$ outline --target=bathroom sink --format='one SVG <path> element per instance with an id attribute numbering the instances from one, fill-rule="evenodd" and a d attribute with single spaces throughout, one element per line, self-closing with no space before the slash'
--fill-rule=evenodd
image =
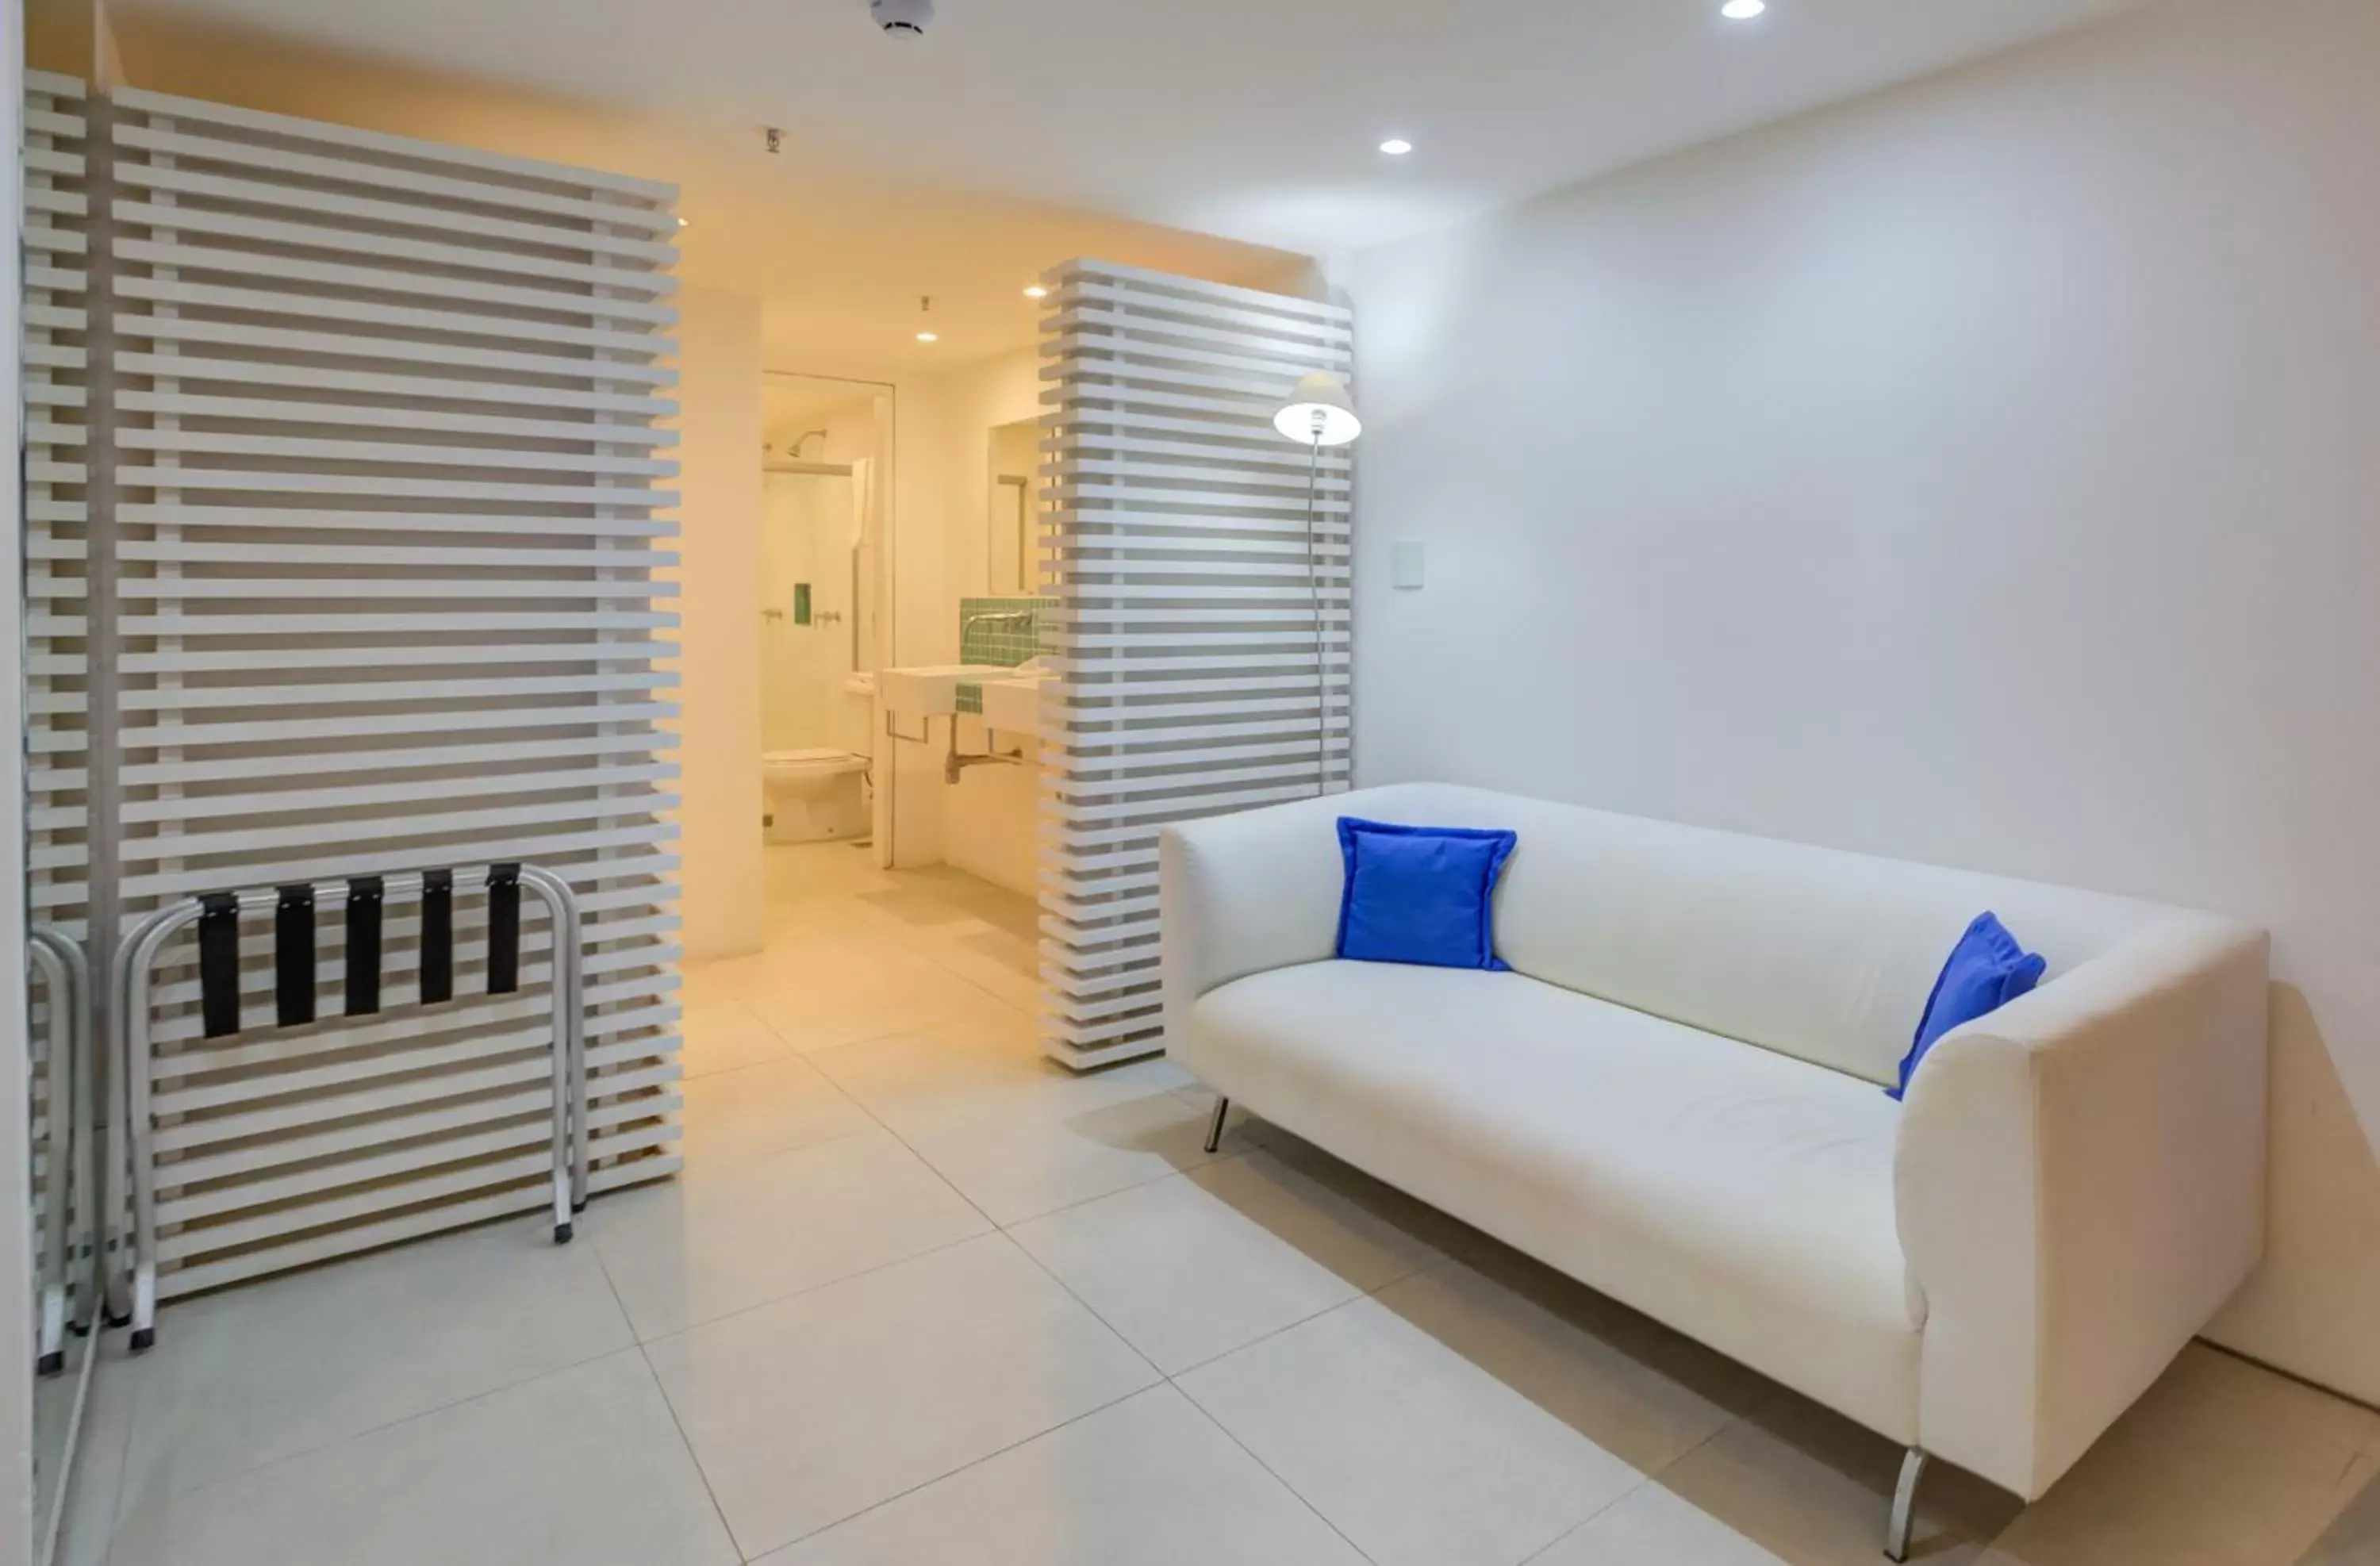
<path id="1" fill-rule="evenodd" d="M 986 727 L 1002 734 L 1037 736 L 1041 731 L 1042 692 L 1048 674 L 1034 673 L 981 682 L 981 715 Z"/>
<path id="2" fill-rule="evenodd" d="M 887 669 L 877 672 L 877 692 L 885 710 L 899 716 L 947 716 L 956 711 L 958 686 L 1004 678 L 1014 673 L 1006 665 L 953 664 Z"/>

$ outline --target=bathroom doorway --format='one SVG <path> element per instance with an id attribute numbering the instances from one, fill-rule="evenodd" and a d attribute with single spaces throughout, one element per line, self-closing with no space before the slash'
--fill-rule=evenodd
<path id="1" fill-rule="evenodd" d="M 771 371 L 764 381 L 763 499 L 758 598 L 764 841 L 773 848 L 828 843 L 872 844 L 878 836 L 873 686 L 887 633 L 891 388 L 878 383 Z"/>

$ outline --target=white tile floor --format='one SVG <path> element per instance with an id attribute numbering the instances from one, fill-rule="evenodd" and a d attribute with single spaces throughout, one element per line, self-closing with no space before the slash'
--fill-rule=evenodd
<path id="1" fill-rule="evenodd" d="M 1125 1566 L 1869 1566 L 1898 1453 L 1887 1444 L 1254 1122 L 1236 1126 L 1217 1158 L 1200 1148 L 1206 1096 L 1161 1061 L 1078 1078 L 1039 1059 L 1031 1038 L 1032 908 L 953 872 L 883 875 L 840 845 L 774 851 L 769 951 L 689 971 L 684 1178 L 599 1202 L 572 1247 L 552 1247 L 533 1218 L 167 1308 L 155 1354 L 103 1367 L 66 1557 L 82 1566 L 415 1565 Z M 2010 1566 L 2380 1566 L 2380 1417 L 2206 1349 L 2193 1349 L 2048 1499 L 2028 1510 L 1955 1472 L 1929 1478 L 1920 1560 Z"/>

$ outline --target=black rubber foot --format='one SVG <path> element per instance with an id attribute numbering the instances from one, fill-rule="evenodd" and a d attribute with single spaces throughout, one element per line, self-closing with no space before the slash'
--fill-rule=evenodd
<path id="1" fill-rule="evenodd" d="M 102 1320 L 103 1327 L 110 1329 L 122 1328 L 128 1325 L 132 1318 L 129 1313 L 118 1315 L 103 1312 Z"/>
<path id="2" fill-rule="evenodd" d="M 554 1232 L 554 1243 L 559 1245 L 568 1244 L 573 1237 L 573 1225 L 566 1222 L 556 1225 Z"/>
<path id="3" fill-rule="evenodd" d="M 576 1200 L 573 1204 L 573 1212 L 584 1212 L 589 1205 L 585 1198 Z"/>
<path id="4" fill-rule="evenodd" d="M 37 1361 L 37 1373 L 43 1377 L 55 1376 L 64 1369 L 64 1354 L 62 1350 L 41 1355 Z"/>
<path id="5" fill-rule="evenodd" d="M 142 1353 L 152 1347 L 155 1340 L 154 1328 L 138 1329 L 132 1333 L 129 1341 L 129 1349 L 135 1353 Z"/>

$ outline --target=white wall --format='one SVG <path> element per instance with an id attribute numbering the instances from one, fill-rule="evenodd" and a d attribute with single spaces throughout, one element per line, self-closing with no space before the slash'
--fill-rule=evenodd
<path id="1" fill-rule="evenodd" d="M 934 377 L 901 382 L 896 395 L 895 571 L 895 663 L 953 662 L 959 653 L 958 600 L 987 591 L 986 481 L 991 428 L 1038 414 L 1038 349 L 1020 349 Z M 1025 770 L 988 766 L 969 769 L 954 788 L 941 781 L 945 735 L 937 722 L 933 746 L 896 744 L 894 844 L 901 867 L 946 862 L 1018 891 L 1031 892 L 1032 777 Z M 970 749 L 981 744 L 980 727 L 969 724 L 961 738 Z"/>
<path id="2" fill-rule="evenodd" d="M 2380 1394 L 2380 1178 L 2363 1126 L 2380 1125 L 2380 6 L 2364 0 L 2192 0 L 1542 200 L 1488 222 L 1359 257 L 1353 278 L 1367 432 L 1360 450 L 1357 726 L 1363 783 L 1439 775 L 1633 811 L 2195 904 L 2266 921 L 2276 932 L 2275 1223 L 2269 1265 L 2218 1326 L 2221 1341 L 2370 1400 Z M 1427 543 L 1427 589 L 1392 592 L 1386 552 L 1397 539 Z"/>
<path id="3" fill-rule="evenodd" d="M 685 947 L 689 959 L 758 951 L 763 940 L 762 793 L 760 783 L 760 640 L 754 585 L 759 577 L 762 424 L 759 302 L 754 299 L 689 288 L 679 296 L 680 492 L 680 626 L 683 904 Z"/>

